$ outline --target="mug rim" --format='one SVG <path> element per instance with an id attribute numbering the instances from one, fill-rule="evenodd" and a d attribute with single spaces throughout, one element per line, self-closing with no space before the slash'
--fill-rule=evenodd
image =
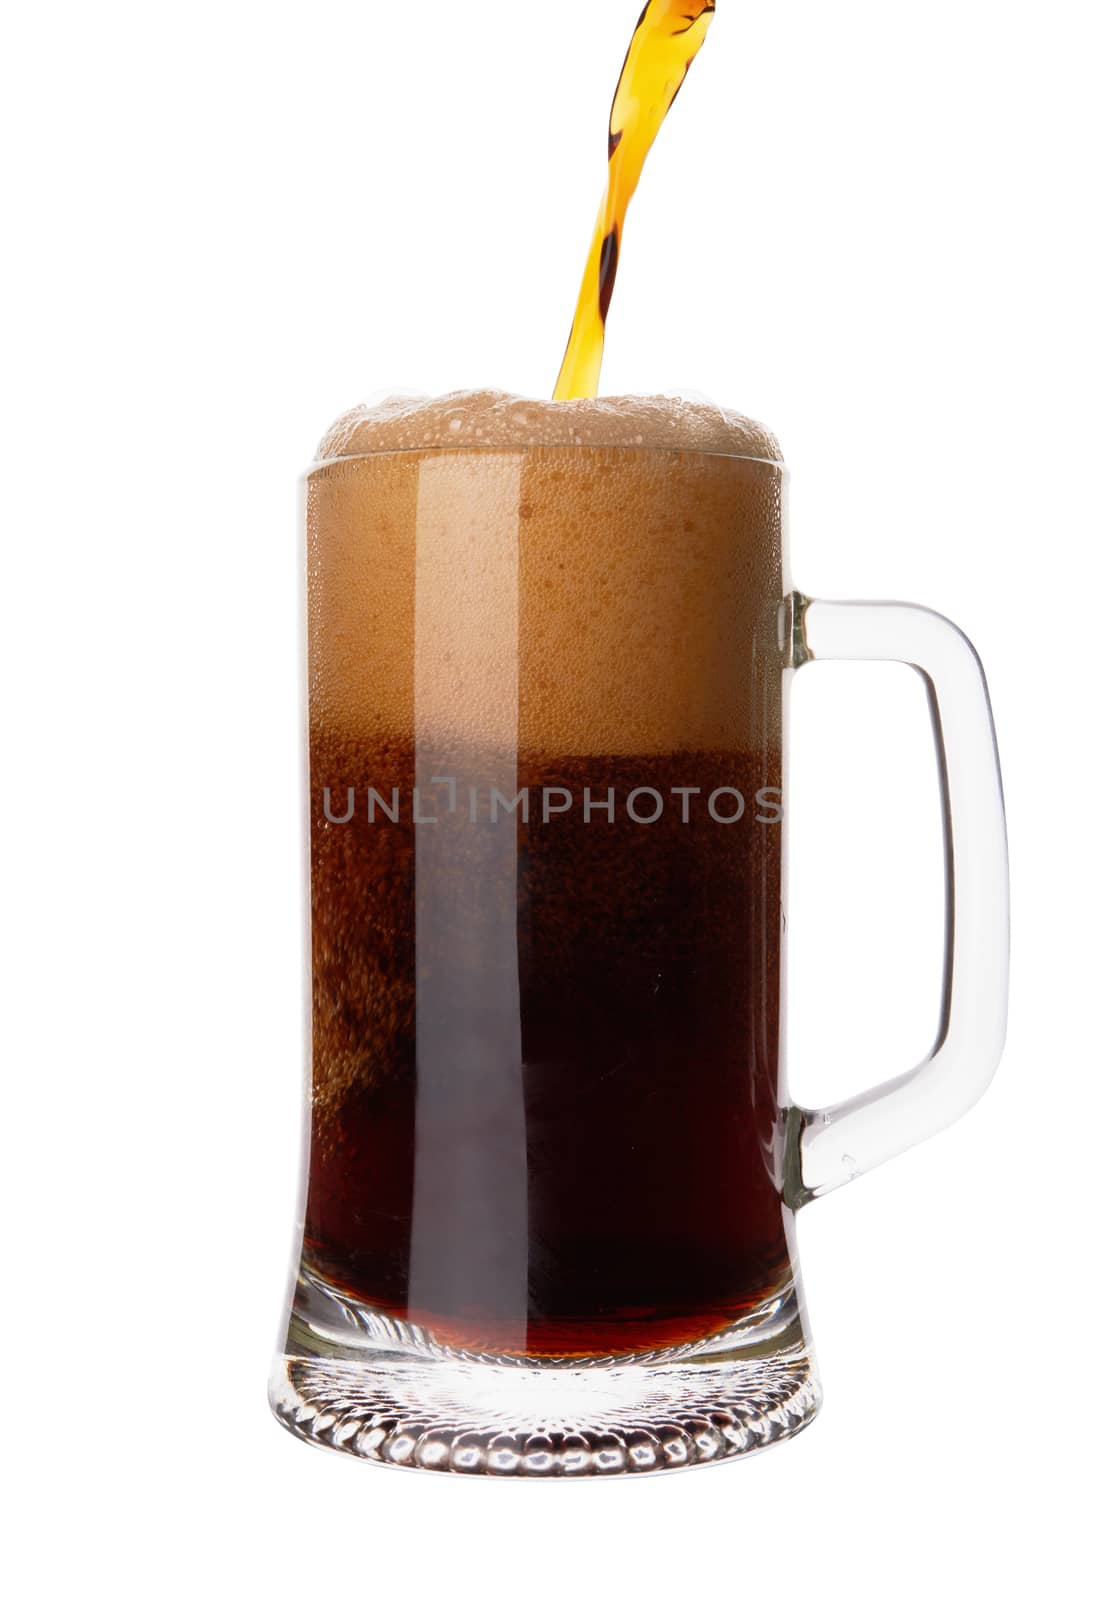
<path id="1" fill-rule="evenodd" d="M 401 447 L 317 457 L 304 469 L 304 476 L 309 476 L 330 466 L 357 461 L 405 456 L 525 456 L 540 452 L 584 452 L 596 455 L 660 456 L 734 460 L 771 467 L 786 475 L 790 469 L 784 460 L 732 451 L 718 451 L 659 445 L 612 444 L 534 443 L 522 445 L 459 445 L 449 444 Z"/>

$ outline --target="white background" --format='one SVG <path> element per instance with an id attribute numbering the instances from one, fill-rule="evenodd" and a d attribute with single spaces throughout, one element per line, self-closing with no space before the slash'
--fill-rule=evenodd
<path id="1" fill-rule="evenodd" d="M 799 1235 L 827 1408 L 803 1439 L 733 1468 L 595 1487 L 516 1488 L 381 1471 L 304 1449 L 269 1419 L 263 1391 L 282 1307 L 297 1179 L 301 1067 L 295 603 L 296 476 L 335 413 L 389 384 L 436 391 L 485 383 L 546 395 L 561 354 L 602 177 L 607 108 L 639 0 L 375 0 L 58 4 L 12 11 L 2 53 L 4 273 L 3 853 L 7 1285 L 4 1441 L 15 1463 L 15 1593 L 205 1594 L 685 1592 L 924 1595 L 1084 1589 L 1095 1448 L 1096 877 L 1094 615 L 1097 576 L 1096 34 L 1084 0 L 721 3 L 708 41 L 649 164 L 626 234 L 605 366 L 604 392 L 692 387 L 769 422 L 792 464 L 794 577 L 809 593 L 917 599 L 959 620 L 983 652 L 999 723 L 1014 873 L 1014 981 L 1008 1051 L 991 1093 L 951 1132 L 804 1213 Z M 931 744 L 917 680 L 903 669 L 814 667 L 795 686 L 789 1051 L 795 1096 L 819 1104 L 909 1066 L 931 1042 L 939 967 L 940 868 Z"/>

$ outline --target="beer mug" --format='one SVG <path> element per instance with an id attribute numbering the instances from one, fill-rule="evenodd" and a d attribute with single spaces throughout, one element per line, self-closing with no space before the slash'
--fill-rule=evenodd
<path id="1" fill-rule="evenodd" d="M 627 1475 L 728 1460 L 796 1433 L 814 1416 L 821 1395 L 800 1287 L 794 1224 L 799 1208 L 947 1125 L 984 1090 L 1003 1048 L 1007 983 L 1007 856 L 997 753 L 982 666 L 962 632 L 935 612 L 907 604 L 810 600 L 790 584 L 784 532 L 785 472 L 771 438 L 728 416 L 704 449 L 682 404 L 661 422 L 659 403 L 601 402 L 583 429 L 549 406 L 500 401 L 486 427 L 463 396 L 399 429 L 338 427 L 307 478 L 311 1077 L 300 1252 L 270 1395 L 277 1417 L 302 1439 L 375 1462 L 461 1474 L 531 1477 Z M 930 1057 L 902 1076 L 820 1111 L 790 1101 L 784 1056 L 785 748 L 788 687 L 794 674 L 818 659 L 902 660 L 924 676 L 939 757 L 945 837 L 947 933 L 941 1028 Z"/>

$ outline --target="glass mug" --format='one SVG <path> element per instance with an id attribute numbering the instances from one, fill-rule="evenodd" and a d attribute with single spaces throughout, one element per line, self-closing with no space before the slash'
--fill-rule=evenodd
<path id="1" fill-rule="evenodd" d="M 1007 994 L 1007 857 L 997 752 L 982 667 L 964 635 L 939 615 L 915 605 L 811 601 L 791 588 L 784 535 L 785 469 L 778 461 L 712 451 L 557 444 L 524 448 L 409 448 L 321 459 L 307 478 L 312 1034 L 312 1085 L 300 1252 L 270 1398 L 278 1419 L 301 1438 L 373 1461 L 463 1474 L 538 1477 L 635 1473 L 728 1460 L 797 1432 L 814 1416 L 821 1395 L 802 1302 L 793 1224 L 798 1208 L 947 1125 L 983 1091 L 1002 1052 Z M 900 659 L 924 675 L 939 756 L 945 833 L 947 936 L 941 1029 L 931 1055 L 911 1072 L 824 1111 L 790 1102 L 784 1062 L 784 780 L 787 694 L 792 675 L 813 659 Z"/>

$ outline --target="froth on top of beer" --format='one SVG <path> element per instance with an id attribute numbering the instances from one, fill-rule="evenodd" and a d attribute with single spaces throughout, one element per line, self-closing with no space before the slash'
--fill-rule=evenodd
<path id="1" fill-rule="evenodd" d="M 446 448 L 511 449 L 534 447 L 642 448 L 693 451 L 777 462 L 782 459 L 776 437 L 760 423 L 704 399 L 673 395 L 604 397 L 566 401 L 534 400 L 495 390 L 462 390 L 437 397 L 396 395 L 350 409 L 326 433 L 317 451 L 318 462 L 374 453 Z"/>
<path id="2" fill-rule="evenodd" d="M 352 414 L 329 433 L 308 484 L 310 702 L 312 725 L 364 747 L 414 741 L 436 775 L 448 773 L 447 753 L 463 749 L 615 756 L 626 753 L 742 749 L 760 741 L 753 686 L 771 652 L 778 660 L 777 610 L 782 592 L 782 474 L 771 435 L 707 402 L 674 399 L 548 403 L 480 392 L 427 401 L 399 398 Z M 355 781 L 336 769 L 322 781 L 337 786 Z"/>

